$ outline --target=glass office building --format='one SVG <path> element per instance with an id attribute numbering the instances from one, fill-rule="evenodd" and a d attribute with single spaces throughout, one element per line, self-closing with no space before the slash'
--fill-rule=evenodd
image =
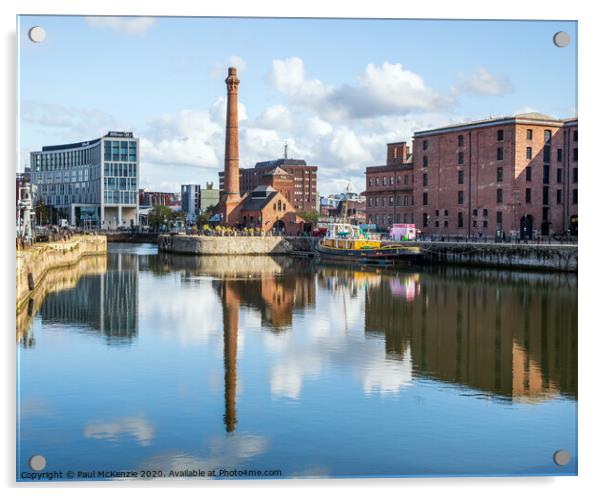
<path id="1" fill-rule="evenodd" d="M 62 145 L 43 146 L 41 151 L 31 152 L 31 181 L 34 186 L 35 203 L 41 201 L 48 207 L 55 222 L 60 218 L 67 219 L 70 224 L 75 226 L 114 229 L 118 227 L 130 227 L 138 224 L 139 148 L 139 140 L 130 132 L 109 132 L 105 136 L 91 141 Z"/>

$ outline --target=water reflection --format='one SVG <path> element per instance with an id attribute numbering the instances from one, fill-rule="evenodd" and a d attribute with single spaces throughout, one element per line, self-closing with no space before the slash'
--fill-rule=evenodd
<path id="1" fill-rule="evenodd" d="M 458 268 L 388 269 L 345 269 L 289 258 L 263 257 L 193 257 L 111 247 L 108 257 L 86 258 L 77 267 L 49 276 L 27 310 L 18 319 L 17 339 L 23 353 L 22 405 L 47 405 L 48 413 L 22 417 L 21 433 L 36 432 L 27 439 L 39 452 L 39 439 L 53 414 L 65 424 L 63 433 L 78 432 L 92 459 L 105 459 L 118 446 L 124 469 L 142 465 L 161 469 L 214 462 L 230 466 L 248 458 L 263 460 L 270 469 L 290 459 L 289 473 L 343 473 L 399 474 L 408 471 L 426 472 L 432 459 L 412 462 L 400 450 L 399 425 L 404 425 L 403 439 L 408 447 L 440 446 L 450 450 L 484 451 L 470 463 L 491 463 L 482 471 L 517 469 L 506 458 L 497 460 L 491 450 L 509 442 L 512 453 L 548 442 L 569 446 L 577 441 L 567 431 L 576 419 L 571 408 L 577 397 L 577 283 L 575 275 L 485 271 Z M 76 344 L 82 357 L 65 348 L 63 355 L 73 360 L 96 360 L 106 366 L 87 370 L 80 384 L 67 367 L 62 373 L 72 381 L 62 396 L 42 381 L 50 381 L 62 354 L 54 343 Z M 468 439 L 493 433 L 487 421 L 500 424 L 504 438 L 488 447 Z M 98 392 L 80 399 L 85 408 L 78 409 L 72 387 L 87 391 L 90 384 L 99 384 Z M 523 407 L 532 409 L 530 420 L 509 422 Z M 538 424 L 538 409 L 547 404 L 555 411 Z M 528 423 L 536 442 L 516 433 Z M 548 441 L 551 432 L 561 433 L 564 438 Z M 108 346 L 93 347 L 99 335 Z M 476 413 L 482 406 L 492 406 L 488 414 Z M 43 339 L 54 334 L 61 338 L 53 342 Z M 79 419 L 79 428 L 72 428 L 71 419 Z M 450 462 L 432 460 L 439 468 Z M 29 329 L 35 327 L 38 343 Z"/>

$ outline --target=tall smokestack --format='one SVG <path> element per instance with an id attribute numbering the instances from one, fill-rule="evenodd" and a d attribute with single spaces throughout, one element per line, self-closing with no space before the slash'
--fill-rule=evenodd
<path id="1" fill-rule="evenodd" d="M 222 201 L 224 208 L 224 221 L 229 224 L 229 217 L 231 212 L 236 206 L 240 199 L 239 176 L 238 128 L 238 114 L 237 101 L 239 81 L 236 68 L 230 67 L 228 70 L 228 75 L 225 81 L 227 88 L 227 109 L 226 124 L 225 147 L 224 182 Z"/>

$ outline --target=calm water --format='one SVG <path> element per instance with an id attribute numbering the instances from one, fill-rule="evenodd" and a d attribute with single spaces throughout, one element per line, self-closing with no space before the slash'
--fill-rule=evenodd
<path id="1" fill-rule="evenodd" d="M 18 477 L 22 479 L 29 457 L 37 453 L 47 457 L 46 471 L 82 471 L 119 470 L 199 470 L 280 471 L 280 476 L 365 476 L 493 474 L 576 474 L 577 466 L 577 283 L 575 275 L 508 273 L 460 268 L 428 268 L 379 271 L 320 266 L 293 259 L 230 257 L 193 257 L 158 254 L 154 245 L 114 245 L 107 257 L 87 258 L 75 268 L 49 274 L 42 291 L 18 319 Z M 572 454 L 569 466 L 556 467 L 551 456 L 560 448 Z"/>

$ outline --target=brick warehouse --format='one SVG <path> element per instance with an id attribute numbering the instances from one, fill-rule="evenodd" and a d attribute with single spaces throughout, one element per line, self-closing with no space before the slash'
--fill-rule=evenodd
<path id="1" fill-rule="evenodd" d="M 240 193 L 250 192 L 259 185 L 269 185 L 283 193 L 286 198 L 288 193 L 292 196 L 287 198 L 297 212 L 317 210 L 317 176 L 318 166 L 306 164 L 306 160 L 286 158 L 281 158 L 275 160 L 259 162 L 253 168 L 243 168 L 239 169 L 240 185 Z M 219 172 L 220 190 L 223 186 L 223 172 Z M 290 194 L 287 181 L 291 181 L 292 187 Z M 285 174 L 290 174 L 289 179 L 285 178 Z"/>
<path id="2" fill-rule="evenodd" d="M 477 121 L 415 133 L 413 138 L 414 216 L 417 225 L 425 235 L 514 236 L 529 238 L 539 235 L 577 234 L 577 200 L 578 122 L 576 118 L 559 120 L 535 112 L 514 116 Z"/>
<path id="3" fill-rule="evenodd" d="M 386 165 L 366 167 L 366 190 L 362 193 L 366 198 L 366 223 L 375 224 L 379 230 L 388 228 L 392 223 L 414 223 L 414 202 L 413 197 L 414 179 L 413 166 L 409 150 L 405 142 L 387 144 L 387 158 Z"/>

